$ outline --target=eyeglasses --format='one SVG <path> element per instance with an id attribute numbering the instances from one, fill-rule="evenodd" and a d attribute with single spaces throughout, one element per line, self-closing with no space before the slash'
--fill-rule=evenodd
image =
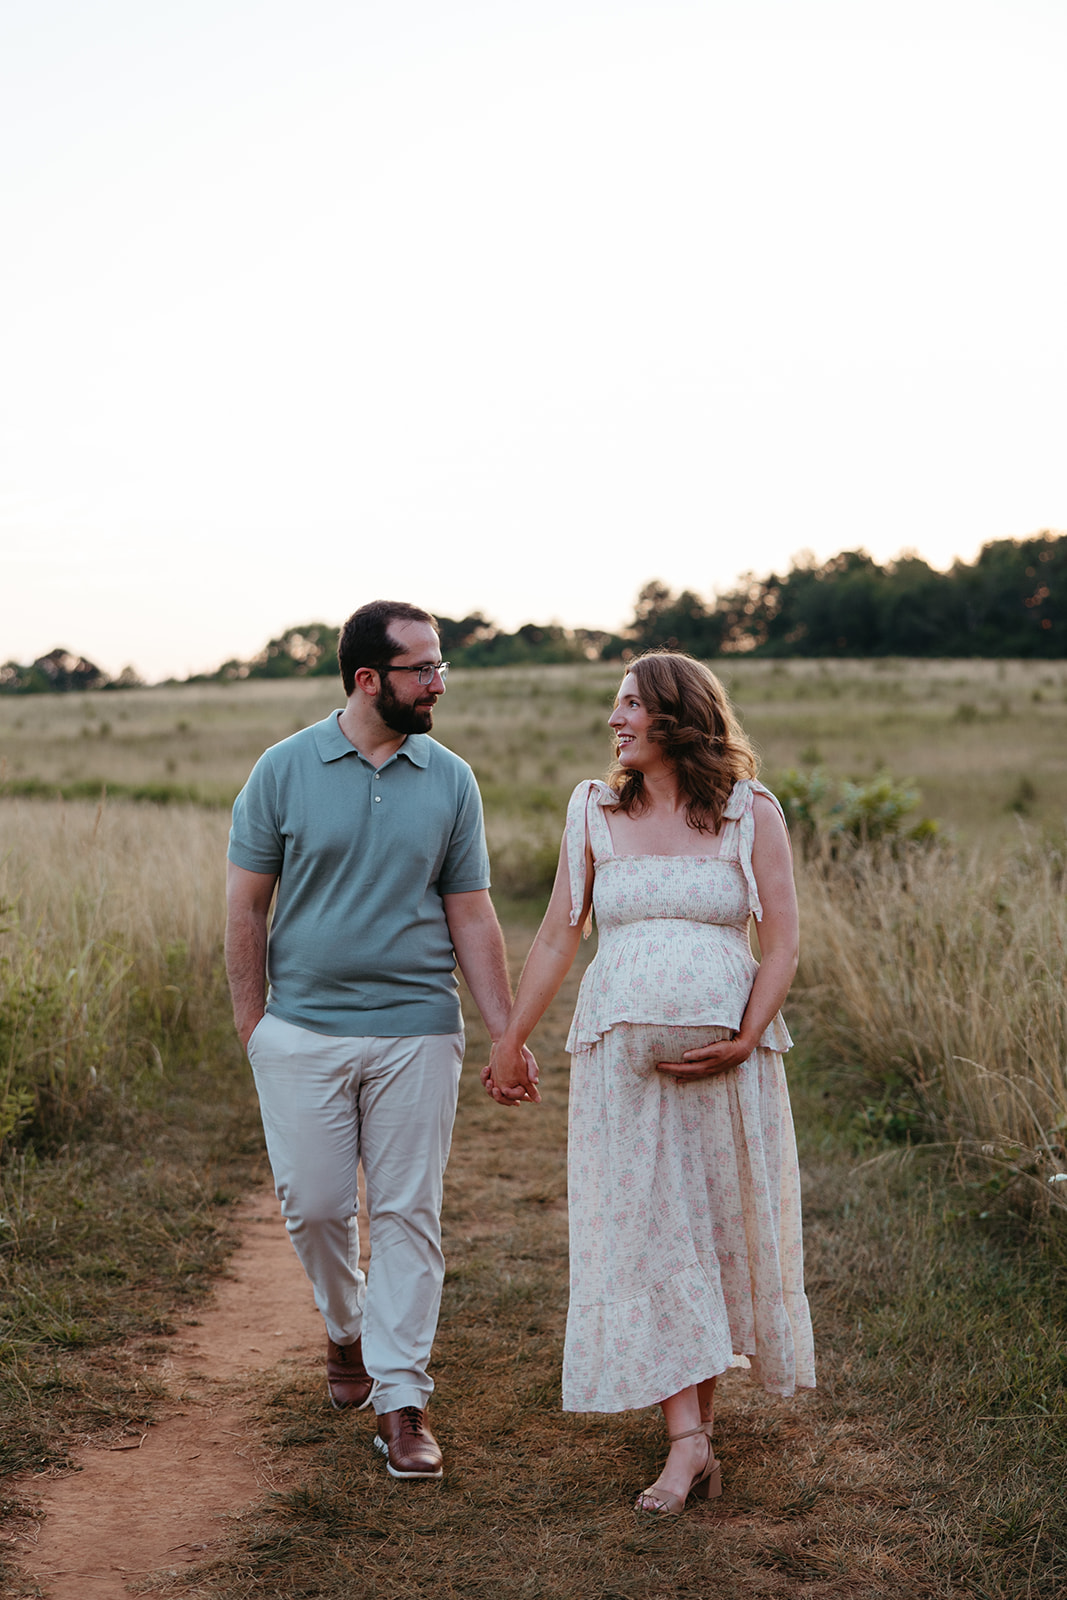
<path id="1" fill-rule="evenodd" d="M 417 674 L 417 680 L 420 686 L 428 686 L 435 676 L 440 676 L 443 683 L 448 678 L 450 663 L 446 661 L 442 661 L 435 664 L 428 664 L 417 666 L 400 666 L 384 665 L 376 668 L 380 673 L 393 672 L 408 672 Z"/>

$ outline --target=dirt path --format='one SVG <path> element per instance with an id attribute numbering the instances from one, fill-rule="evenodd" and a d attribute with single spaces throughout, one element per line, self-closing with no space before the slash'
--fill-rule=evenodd
<path id="1" fill-rule="evenodd" d="M 174 1571 L 205 1560 L 222 1539 L 226 1518 L 249 1507 L 274 1481 L 273 1462 L 260 1443 L 240 1394 L 248 1379 L 277 1367 L 306 1367 L 324 1359 L 324 1331 L 308 1285 L 282 1225 L 272 1189 L 251 1196 L 242 1206 L 242 1241 L 212 1300 L 196 1320 L 180 1328 L 159 1373 L 176 1401 L 159 1424 L 121 1444 L 78 1452 L 78 1472 L 33 1480 L 23 1491 L 43 1508 L 43 1520 L 14 1539 L 19 1565 L 50 1600 L 129 1600 L 126 1585 L 159 1571 Z"/>

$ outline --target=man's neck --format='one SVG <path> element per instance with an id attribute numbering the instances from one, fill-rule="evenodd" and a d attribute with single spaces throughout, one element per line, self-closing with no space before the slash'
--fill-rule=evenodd
<path id="1" fill-rule="evenodd" d="M 405 742 L 407 735 L 397 733 L 385 725 L 375 711 L 364 707 L 353 696 L 338 717 L 338 722 L 342 732 L 348 741 L 375 769 L 379 768 L 393 756 Z"/>

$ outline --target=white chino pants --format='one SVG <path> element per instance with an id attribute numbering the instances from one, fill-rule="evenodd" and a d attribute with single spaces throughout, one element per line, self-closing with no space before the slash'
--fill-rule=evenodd
<path id="1" fill-rule="evenodd" d="M 426 1404 L 434 1385 L 427 1370 L 437 1323 L 444 1272 L 440 1227 L 444 1175 L 455 1121 L 464 1033 L 410 1037 L 336 1037 L 313 1033 L 267 1013 L 247 1043 L 275 1185 L 289 1233 L 332 1340 L 347 1345 L 361 1335 L 365 1367 L 377 1381 L 373 1407 L 379 1413 Z M 372 1256 L 367 1279 L 359 1268 L 357 1167 L 363 1161 Z"/>

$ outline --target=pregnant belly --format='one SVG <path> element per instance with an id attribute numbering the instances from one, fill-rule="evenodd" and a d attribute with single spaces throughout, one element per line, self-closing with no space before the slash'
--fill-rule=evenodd
<path id="1" fill-rule="evenodd" d="M 659 1023 L 619 1023 L 609 1031 L 616 1064 L 624 1073 L 647 1077 L 657 1076 L 664 1083 L 678 1082 L 657 1072 L 657 1063 L 680 1063 L 686 1052 L 733 1036 L 734 1030 L 710 1024 L 697 1026 L 675 1026 Z M 693 1082 L 705 1087 L 715 1079 L 704 1078 Z M 691 1086 L 681 1083 L 683 1089 Z"/>

